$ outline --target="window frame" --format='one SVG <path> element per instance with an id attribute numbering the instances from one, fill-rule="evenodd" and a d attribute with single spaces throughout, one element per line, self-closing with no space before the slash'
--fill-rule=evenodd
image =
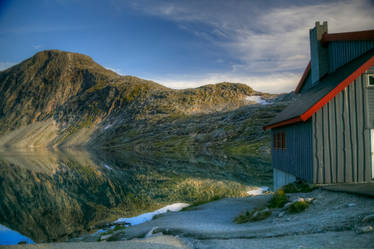
<path id="1" fill-rule="evenodd" d="M 371 76 L 374 80 L 374 73 L 369 73 L 365 76 L 367 77 L 367 85 L 366 83 L 367 87 L 374 88 L 374 83 L 372 84 L 370 84 L 370 78 Z"/>
<path id="2" fill-rule="evenodd" d="M 286 150 L 287 148 L 286 133 L 285 131 L 281 131 L 273 134 L 273 149 L 276 150 Z"/>

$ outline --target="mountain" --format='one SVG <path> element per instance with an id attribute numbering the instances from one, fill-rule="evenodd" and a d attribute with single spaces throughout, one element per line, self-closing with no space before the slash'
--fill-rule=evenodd
<path id="1" fill-rule="evenodd" d="M 141 148 L 137 145 L 133 146 L 127 141 L 135 136 L 153 138 L 163 141 L 165 132 L 200 133 L 190 126 L 190 131 L 185 131 L 183 122 L 204 124 L 213 130 L 220 122 L 215 122 L 214 117 L 227 119 L 241 108 L 248 110 L 259 110 L 264 108 L 269 111 L 264 121 L 275 115 L 277 108 L 258 105 L 248 100 L 248 96 L 260 96 L 264 99 L 272 102 L 272 106 L 282 106 L 292 97 L 267 94 L 255 91 L 247 85 L 236 83 L 223 83 L 208 85 L 192 89 L 176 90 L 168 88 L 154 82 L 131 76 L 121 76 L 99 65 L 86 55 L 55 50 L 48 50 L 36 54 L 32 57 L 0 73 L 0 147 L 57 147 L 86 146 L 112 148 L 126 148 L 149 149 Z M 140 143 L 147 147 L 158 146 L 152 143 L 144 144 L 144 140 L 140 139 Z M 214 123 L 205 123 L 212 119 Z"/>

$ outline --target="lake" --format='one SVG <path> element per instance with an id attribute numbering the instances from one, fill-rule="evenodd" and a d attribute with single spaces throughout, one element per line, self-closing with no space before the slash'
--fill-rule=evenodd
<path id="1" fill-rule="evenodd" d="M 45 150 L 41 151 L 0 151 L 0 243 L 8 237 L 15 236 L 14 243 L 22 240 L 40 242 L 65 241 L 85 233 L 93 232 L 104 225 L 121 217 L 132 217 L 146 212 L 150 212 L 172 203 L 181 202 L 191 203 L 197 201 L 207 201 L 213 199 L 231 196 L 245 196 L 248 189 L 252 186 L 270 185 L 272 176 L 270 163 L 254 157 L 236 158 L 230 156 L 194 155 L 187 159 L 165 155 L 161 156 L 144 155 L 132 152 L 111 152 L 76 150 L 54 151 Z M 26 236 L 29 240 L 21 236 Z"/>

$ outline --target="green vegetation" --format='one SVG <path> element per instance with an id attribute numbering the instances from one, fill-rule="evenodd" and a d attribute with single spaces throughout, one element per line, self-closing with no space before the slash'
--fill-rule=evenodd
<path id="1" fill-rule="evenodd" d="M 271 216 L 272 212 L 269 208 L 264 208 L 260 209 L 255 209 L 252 211 L 251 212 L 247 211 L 244 213 L 234 218 L 234 222 L 238 224 L 240 224 L 248 222 L 254 222 L 263 220 Z"/>
<path id="2" fill-rule="evenodd" d="M 288 200 L 286 195 L 284 191 L 285 190 L 280 189 L 276 191 L 273 196 L 270 200 L 268 206 L 270 208 L 282 208 L 286 204 Z"/>
<path id="3" fill-rule="evenodd" d="M 299 213 L 303 211 L 307 208 L 309 207 L 309 203 L 304 200 L 300 201 L 297 201 L 291 204 L 287 209 L 288 212 L 291 213 Z"/>
<path id="4" fill-rule="evenodd" d="M 117 231 L 124 230 L 126 227 L 122 225 L 117 224 L 113 229 L 108 229 L 107 231 L 100 234 L 102 236 L 110 234 L 112 234 Z"/>
<path id="5" fill-rule="evenodd" d="M 312 186 L 309 184 L 303 181 L 296 181 L 298 182 L 291 183 L 282 187 L 283 191 L 286 193 L 298 193 L 300 192 L 305 193 L 313 191 L 316 187 Z"/>
<path id="6" fill-rule="evenodd" d="M 199 206 L 210 202 L 219 200 L 225 197 L 223 196 L 219 196 L 215 195 L 213 196 L 208 199 L 194 201 L 190 206 L 186 207 L 181 210 L 182 211 L 192 210 Z"/>

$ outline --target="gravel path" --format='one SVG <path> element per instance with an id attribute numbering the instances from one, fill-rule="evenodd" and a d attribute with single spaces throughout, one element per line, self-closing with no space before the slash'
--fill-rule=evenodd
<path id="1" fill-rule="evenodd" d="M 374 213 L 374 198 L 359 196 L 351 194 L 322 190 L 318 189 L 310 193 L 289 194 L 289 199 L 295 199 L 299 197 L 311 197 L 316 199 L 312 205 L 302 213 L 296 214 L 285 214 L 281 217 L 278 216 L 282 210 L 273 210 L 272 216 L 265 220 L 253 223 L 237 224 L 232 222 L 233 218 L 244 211 L 265 205 L 270 196 L 262 196 L 234 199 L 225 199 L 200 206 L 193 210 L 166 214 L 155 220 L 126 229 L 125 234 L 116 236 L 120 239 L 129 239 L 143 236 L 148 233 L 160 233 L 179 236 L 189 242 L 192 248 L 298 248 L 302 246 L 309 248 L 374 248 L 374 232 L 360 234 L 356 232 L 359 226 L 374 225 L 374 220 L 369 224 L 360 224 L 362 218 Z"/>
<path id="2" fill-rule="evenodd" d="M 137 239 L 129 241 L 102 242 L 80 242 L 52 243 L 44 244 L 26 245 L 4 246 L 0 246 L 0 249 L 6 249 L 4 248 L 15 249 L 183 249 L 188 248 L 183 241 L 173 236 L 156 236 L 151 238 L 143 239 Z"/>
<path id="3" fill-rule="evenodd" d="M 317 248 L 374 248 L 374 232 L 359 233 L 361 228 L 367 226 L 374 226 L 374 198 L 318 189 L 310 193 L 301 194 L 301 193 L 288 195 L 290 201 L 299 197 L 311 197 L 316 199 L 309 208 L 298 214 L 286 214 L 280 215 L 283 210 L 274 208 L 272 216 L 262 221 L 242 224 L 234 224 L 232 219 L 244 211 L 265 205 L 271 196 L 261 196 L 233 199 L 225 199 L 205 204 L 186 211 L 166 213 L 154 220 L 135 226 L 127 228 L 114 234 L 111 239 L 122 240 L 117 242 L 71 243 L 48 244 L 32 246 L 27 245 L 23 246 L 7 247 L 11 248 L 50 249 L 81 248 L 105 248 L 109 249 L 126 248 L 197 248 L 208 249 L 225 248 L 236 249 L 247 248 L 251 249 L 272 248 L 286 249 Z M 85 238 L 87 240 L 95 240 L 93 236 Z M 364 222 L 363 217 L 372 217 Z"/>

